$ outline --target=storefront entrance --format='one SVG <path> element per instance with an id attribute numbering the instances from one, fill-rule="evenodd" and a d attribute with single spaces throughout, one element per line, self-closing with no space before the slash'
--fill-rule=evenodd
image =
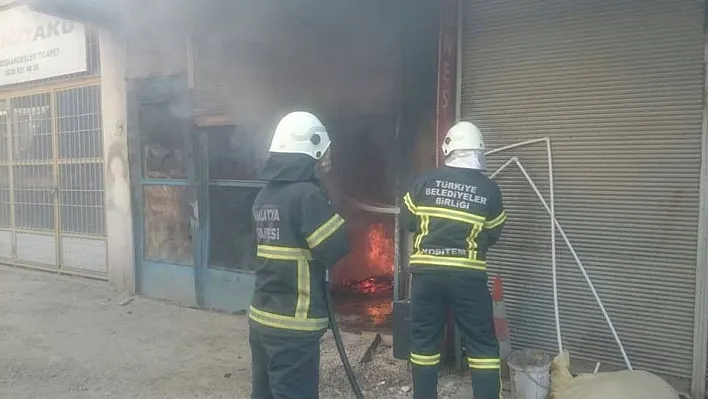
<path id="1" fill-rule="evenodd" d="M 331 276 L 345 296 L 364 296 L 367 304 L 374 292 L 397 299 L 405 283 L 399 285 L 401 240 L 395 215 L 361 209 L 361 202 L 392 208 L 409 181 L 408 173 L 435 159 L 430 142 L 433 135 L 438 20 L 435 5 L 420 0 L 415 11 L 402 12 L 395 4 L 353 2 L 339 5 L 306 3 L 311 12 L 303 16 L 272 10 L 231 5 L 198 21 L 218 30 L 201 29 L 190 38 L 186 73 L 172 76 L 158 70 L 149 78 L 133 79 L 129 86 L 128 136 L 130 140 L 134 205 L 137 290 L 146 296 L 174 301 L 189 306 L 235 312 L 247 309 L 253 290 L 253 243 L 250 207 L 262 183 L 256 176 L 266 158 L 270 140 L 277 121 L 289 111 L 305 109 L 316 113 L 329 129 L 333 140 L 333 163 L 340 186 L 334 190 L 356 201 L 340 199 L 345 217 L 350 217 L 355 253 Z M 277 28 L 267 32 L 244 29 L 250 25 L 235 24 L 233 17 L 244 23 L 264 14 L 279 21 Z M 357 311 L 378 320 L 380 312 L 390 315 L 390 304 L 381 312 L 378 306 L 356 305 Z M 355 16 L 345 26 L 330 23 L 343 15 Z M 419 164 L 413 161 L 414 146 L 422 150 Z M 132 57 L 150 59 L 150 55 L 135 51 Z M 247 19 L 244 12 L 257 12 Z"/>
<path id="2" fill-rule="evenodd" d="M 131 137 L 131 158 L 133 182 L 137 277 L 137 291 L 149 297 L 174 301 L 187 306 L 235 312 L 247 310 L 253 290 L 255 257 L 250 208 L 258 192 L 265 182 L 258 180 L 257 175 L 267 157 L 271 130 L 263 127 L 230 125 L 203 127 L 193 125 L 188 99 L 186 82 L 183 77 L 160 77 L 136 80 L 130 84 L 129 129 Z M 386 168 L 393 168 L 391 150 L 396 147 L 396 117 L 362 117 L 333 120 L 328 123 L 341 145 L 335 151 L 336 163 L 335 192 L 379 203 L 393 202 L 392 185 L 386 181 Z M 395 217 L 373 214 L 352 207 L 339 198 L 345 217 L 351 219 L 349 225 L 354 245 L 353 253 L 334 270 L 333 281 L 338 291 L 368 297 L 373 294 L 368 287 L 373 279 L 381 280 L 382 290 L 390 297 L 394 291 L 394 235 Z M 367 156 L 369 166 L 358 164 Z"/>
<path id="3" fill-rule="evenodd" d="M 263 183 L 254 179 L 260 164 L 254 157 L 256 153 L 265 154 L 266 148 L 258 151 L 248 144 L 256 134 L 249 129 L 230 126 L 199 128 L 193 126 L 186 93 L 186 81 L 179 76 L 133 81 L 130 89 L 133 104 L 129 108 L 129 118 L 135 122 L 136 137 L 131 146 L 132 175 L 141 177 L 135 182 L 136 258 L 138 291 L 146 296 L 174 301 L 187 306 L 235 312 L 244 311 L 250 302 L 254 281 L 252 269 L 254 259 L 251 227 L 250 206 Z"/>

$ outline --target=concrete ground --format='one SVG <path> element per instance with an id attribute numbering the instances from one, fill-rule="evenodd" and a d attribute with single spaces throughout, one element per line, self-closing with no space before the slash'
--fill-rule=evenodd
<path id="1" fill-rule="evenodd" d="M 188 398 L 248 398 L 250 390 L 250 352 L 247 340 L 247 323 L 245 317 L 188 309 L 138 297 L 126 304 L 128 297 L 112 290 L 106 283 L 0 266 L 0 398 Z M 356 364 L 355 368 L 368 397 L 385 398 L 410 398 L 410 380 L 406 362 L 392 360 L 390 348 L 381 347 L 372 362 L 365 365 Z M 352 398 L 330 336 L 325 336 L 322 347 L 321 398 Z M 471 398 L 466 378 L 454 375 L 440 379 L 441 398 Z M 346 334 L 345 343 L 353 363 L 357 363 L 372 337 Z"/>

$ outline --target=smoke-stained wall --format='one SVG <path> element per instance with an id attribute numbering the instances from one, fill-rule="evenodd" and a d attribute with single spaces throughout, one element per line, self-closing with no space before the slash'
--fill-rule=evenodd
<path id="1" fill-rule="evenodd" d="M 439 41 L 439 3 L 426 0 L 407 0 L 401 23 L 403 63 L 402 105 L 400 149 L 400 161 L 401 190 L 407 190 L 415 176 L 424 171 L 435 167 L 435 137 L 437 73 L 438 66 L 437 57 Z"/>
<path id="2" fill-rule="evenodd" d="M 132 79 L 171 75 L 187 74 L 189 58 L 188 51 L 188 40 L 190 33 L 188 22 L 189 7 L 179 6 L 180 2 L 176 1 L 171 5 L 158 1 L 148 1 L 139 4 L 131 3 L 134 18 L 128 19 L 122 28 L 122 33 L 125 38 L 129 62 L 126 65 L 126 77 Z"/>
<path id="3" fill-rule="evenodd" d="M 201 21 L 205 26 L 197 26 L 193 43 L 193 65 L 195 114 L 198 120 L 205 117 L 226 116 L 231 123 L 240 124 L 274 125 L 281 116 L 294 109 L 308 109 L 328 120 L 355 115 L 398 114 L 400 60 L 395 2 L 369 1 L 330 1 L 297 0 L 290 2 L 266 2 L 252 0 L 224 6 L 220 11 Z"/>

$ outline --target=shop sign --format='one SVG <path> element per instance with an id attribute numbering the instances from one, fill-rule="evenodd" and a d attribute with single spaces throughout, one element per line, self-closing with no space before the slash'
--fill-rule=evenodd
<path id="1" fill-rule="evenodd" d="M 454 121 L 455 116 L 457 52 L 458 28 L 458 0 L 443 0 L 441 8 L 439 40 L 438 69 L 437 105 L 436 150 L 436 164 L 441 165 L 444 159 L 442 154 L 441 147 L 444 137 Z"/>
<path id="2" fill-rule="evenodd" d="M 31 11 L 27 6 L 19 6 L 0 12 L 0 86 L 15 84 L 86 71 L 87 67 L 86 52 L 86 34 L 82 24 Z"/>

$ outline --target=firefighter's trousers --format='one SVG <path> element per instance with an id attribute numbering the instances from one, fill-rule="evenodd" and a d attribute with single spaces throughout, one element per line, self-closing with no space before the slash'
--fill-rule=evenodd
<path id="1" fill-rule="evenodd" d="M 252 355 L 252 399 L 318 399 L 320 351 L 320 339 L 322 334 L 306 334 L 281 332 L 271 333 L 252 327 L 249 332 L 249 339 Z"/>
<path id="2" fill-rule="evenodd" d="M 486 277 L 473 273 L 446 271 L 416 273 L 412 277 L 411 308 L 410 312 L 411 324 L 411 363 L 414 388 L 414 399 L 437 399 L 438 366 L 440 362 L 445 323 L 448 311 L 452 311 L 456 325 L 461 333 L 467 354 L 467 360 L 471 373 L 474 399 L 500 399 L 501 395 L 499 345 L 494 331 L 492 300 L 487 285 Z"/>

